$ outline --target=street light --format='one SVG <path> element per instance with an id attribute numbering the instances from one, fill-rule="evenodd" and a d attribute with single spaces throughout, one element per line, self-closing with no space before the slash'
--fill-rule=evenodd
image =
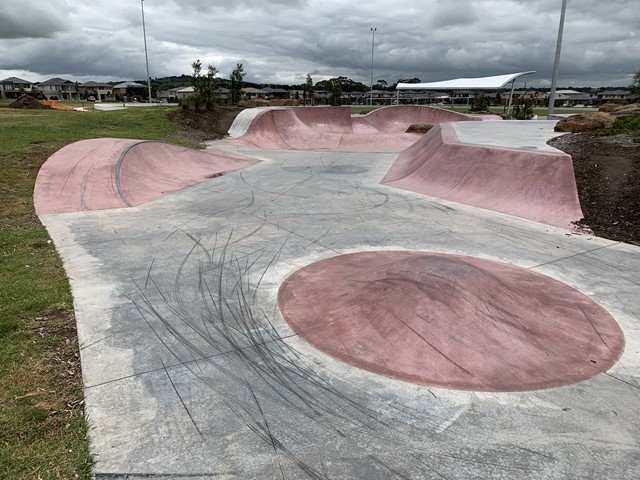
<path id="1" fill-rule="evenodd" d="M 151 87 L 149 71 L 148 55 L 147 51 L 146 30 L 145 26 L 144 7 L 144 0 L 141 0 L 142 19 L 145 54 L 146 66 L 147 77 L 148 95 L 148 99 L 150 103 L 152 98 L 151 91 Z"/>
<path id="2" fill-rule="evenodd" d="M 372 32 L 372 41 L 371 68 L 371 73 L 370 94 L 370 105 L 373 105 L 373 77 L 374 55 L 374 51 L 375 33 L 378 29 L 375 27 L 371 27 L 370 31 Z"/>
<path id="3" fill-rule="evenodd" d="M 554 107 L 555 99 L 555 94 L 559 65 L 564 24 L 567 0 L 563 0 L 562 3 L 560 20 L 558 34 L 554 65 L 552 77 L 552 81 L 550 93 L 549 97 L 548 112 L 548 117 L 552 115 Z"/>

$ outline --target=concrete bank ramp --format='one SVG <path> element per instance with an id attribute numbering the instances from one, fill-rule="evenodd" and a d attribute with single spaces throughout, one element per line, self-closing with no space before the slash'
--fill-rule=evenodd
<path id="1" fill-rule="evenodd" d="M 257 160 L 219 151 L 199 151 L 160 142 L 124 139 L 103 138 L 80 141 L 66 146 L 50 157 L 43 165 L 38 174 L 34 191 L 34 204 L 38 215 L 136 206 L 228 172 L 254 164 Z"/>
<path id="2" fill-rule="evenodd" d="M 443 124 L 435 127 L 416 143 L 401 153 L 383 179 L 381 183 L 422 194 L 504 213 L 564 228 L 571 228 L 571 223 L 583 217 L 578 198 L 572 161 L 570 156 L 559 151 L 553 152 L 461 143 L 452 124 Z"/>
<path id="3" fill-rule="evenodd" d="M 270 150 L 308 150 L 323 149 L 356 151 L 361 150 L 374 150 L 378 151 L 403 149 L 411 145 L 419 139 L 421 134 L 405 132 L 411 124 L 437 124 L 441 122 L 491 120 L 500 118 L 495 116 L 472 116 L 425 106 L 393 106 L 379 109 L 361 117 L 352 117 L 350 107 L 304 107 L 269 109 L 260 110 L 253 115 L 248 113 L 239 118 L 230 130 L 237 138 L 227 141 L 233 144 Z"/>

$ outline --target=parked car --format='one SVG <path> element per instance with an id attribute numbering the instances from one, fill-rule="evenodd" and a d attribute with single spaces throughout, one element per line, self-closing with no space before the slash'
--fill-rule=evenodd
<path id="1" fill-rule="evenodd" d="M 89 96 L 88 98 L 87 96 L 87 101 L 91 102 L 95 102 L 96 100 L 94 96 Z"/>

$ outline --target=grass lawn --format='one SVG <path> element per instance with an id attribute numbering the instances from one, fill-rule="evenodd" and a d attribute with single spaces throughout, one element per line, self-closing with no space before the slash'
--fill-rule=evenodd
<path id="1" fill-rule="evenodd" d="M 152 139 L 178 143 L 174 137 L 175 127 L 167 121 L 166 114 L 171 108 L 160 107 L 149 109 L 133 109 L 109 112 L 70 112 L 47 110 L 14 110 L 0 107 L 0 479 L 89 479 L 93 462 L 88 450 L 87 431 L 89 427 L 83 413 L 83 393 L 71 293 L 62 264 L 44 228 L 34 212 L 32 197 L 37 172 L 45 160 L 58 149 L 77 140 L 100 137 Z"/>

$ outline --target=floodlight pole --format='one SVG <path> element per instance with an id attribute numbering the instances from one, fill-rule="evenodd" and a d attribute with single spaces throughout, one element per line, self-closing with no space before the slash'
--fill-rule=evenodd
<path id="1" fill-rule="evenodd" d="M 149 71 L 148 55 L 147 51 L 146 30 L 145 26 L 144 7 L 144 0 L 141 0 L 142 19 L 143 31 L 144 42 L 145 52 L 146 70 L 147 74 L 148 98 L 149 103 L 151 103 L 152 96 L 151 91 L 151 87 Z"/>
<path id="2" fill-rule="evenodd" d="M 567 0 L 562 0 L 562 6 L 558 34 L 554 65 L 552 77 L 551 89 L 550 91 L 548 109 L 548 117 L 553 114 L 555 99 L 555 93 L 560 59 L 561 47 L 564 25 Z"/>
<path id="3" fill-rule="evenodd" d="M 374 51 L 375 33 L 378 29 L 375 27 L 371 27 L 370 31 L 372 32 L 372 41 L 371 68 L 371 73 L 370 94 L 370 105 L 373 105 L 373 78 L 374 56 Z"/>

